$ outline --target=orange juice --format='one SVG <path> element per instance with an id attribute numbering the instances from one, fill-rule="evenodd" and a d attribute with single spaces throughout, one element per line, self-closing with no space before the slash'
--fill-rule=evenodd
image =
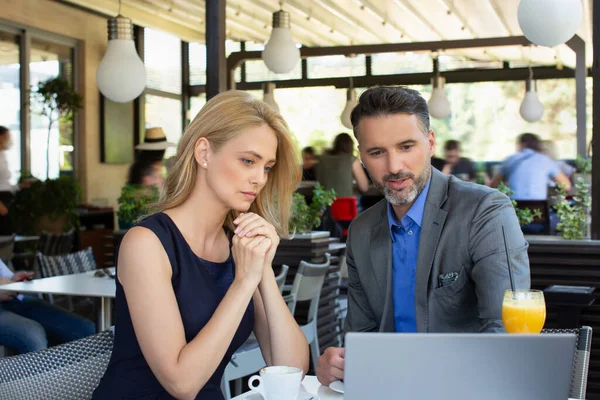
<path id="1" fill-rule="evenodd" d="M 545 304 L 543 299 L 533 299 L 529 298 L 523 299 L 505 299 L 502 308 L 502 318 L 505 329 L 509 333 L 540 333 L 545 323 L 546 313 Z"/>

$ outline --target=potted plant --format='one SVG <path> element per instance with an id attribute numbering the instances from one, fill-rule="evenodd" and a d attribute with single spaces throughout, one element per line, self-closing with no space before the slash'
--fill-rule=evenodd
<path id="1" fill-rule="evenodd" d="M 535 218 L 541 217 L 541 211 L 536 209 L 537 210 L 532 211 L 528 208 L 524 208 L 522 209 L 517 207 L 517 202 L 513 199 L 510 200 L 515 210 L 518 220 L 520 226 L 531 224 Z M 497 190 L 509 197 L 515 192 L 502 182 L 498 186 Z"/>
<path id="2" fill-rule="evenodd" d="M 313 229 L 321 224 L 321 217 L 328 206 L 331 206 L 336 198 L 335 189 L 325 190 L 322 185 L 318 184 L 314 188 L 311 203 L 312 204 L 308 205 L 304 196 L 299 193 L 294 193 L 292 215 L 290 221 L 290 231 L 296 233 L 305 234 L 310 233 Z"/>
<path id="3" fill-rule="evenodd" d="M 158 201 L 159 195 L 158 189 L 154 186 L 146 185 L 138 185 L 126 184 L 122 189 L 121 194 L 117 201 L 118 201 L 119 208 L 117 212 L 119 227 L 122 231 L 130 228 L 142 217 L 148 214 L 149 208 L 150 206 Z"/>
<path id="4" fill-rule="evenodd" d="M 590 237 L 590 217 L 591 197 L 589 193 L 589 186 L 582 177 L 578 177 L 575 186 L 575 194 L 572 202 L 566 199 L 567 194 L 562 187 L 558 188 L 558 195 L 556 196 L 558 203 L 555 208 L 560 221 L 557 226 L 557 229 L 563 238 L 571 240 L 582 240 Z"/>
<path id="5" fill-rule="evenodd" d="M 579 178 L 583 179 L 585 184 L 588 185 L 588 188 L 591 188 L 592 157 L 584 157 L 578 154 L 575 160 L 576 172 L 572 176 L 572 182 L 578 182 Z"/>
<path id="6" fill-rule="evenodd" d="M 77 111 L 82 108 L 82 98 L 72 87 L 68 81 L 60 77 L 55 77 L 39 83 L 37 88 L 32 93 L 32 97 L 33 103 L 39 107 L 38 112 L 42 115 L 48 118 L 47 152 L 46 167 L 46 176 L 48 176 L 49 170 L 51 130 L 56 122 L 70 122 Z"/>
<path id="7" fill-rule="evenodd" d="M 16 192 L 11 212 L 13 216 L 17 233 L 34 235 L 45 231 L 55 233 L 65 232 L 78 225 L 79 221 L 76 209 L 80 199 L 81 187 L 75 179 L 67 176 L 62 176 L 57 179 L 49 179 L 45 181 L 34 180 L 28 187 Z"/>

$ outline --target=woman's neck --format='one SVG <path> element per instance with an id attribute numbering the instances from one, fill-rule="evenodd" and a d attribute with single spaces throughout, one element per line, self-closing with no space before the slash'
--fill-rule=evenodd
<path id="1" fill-rule="evenodd" d="M 214 247 L 226 237 L 223 230 L 223 225 L 227 215 L 230 210 L 217 200 L 210 190 L 203 188 L 201 191 L 198 184 L 188 199 L 181 206 L 165 211 L 175 222 L 186 239 L 194 249 L 203 252 L 205 248 L 209 249 Z"/>

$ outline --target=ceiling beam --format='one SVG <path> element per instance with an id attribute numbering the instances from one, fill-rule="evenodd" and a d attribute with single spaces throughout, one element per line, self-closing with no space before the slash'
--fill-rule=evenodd
<path id="1" fill-rule="evenodd" d="M 417 51 L 435 51 L 453 49 L 457 49 L 519 45 L 523 46 L 531 44 L 524 36 L 512 36 L 506 37 L 453 40 L 426 42 L 413 42 L 386 44 L 356 45 L 352 46 L 316 47 L 303 47 L 300 49 L 301 57 L 308 57 L 334 55 L 343 55 L 368 54 Z M 227 61 L 229 70 L 234 70 L 241 61 L 253 59 L 261 59 L 261 51 L 252 51 L 250 52 L 235 52 L 230 54 Z"/>
<path id="2" fill-rule="evenodd" d="M 446 71 L 442 74 L 446 79 L 446 83 L 468 83 L 487 82 L 520 81 L 529 78 L 529 68 L 500 68 L 498 69 L 469 69 Z M 430 85 L 432 72 L 421 73 L 386 75 L 356 76 L 352 78 L 354 87 L 369 87 L 379 85 Z M 349 77 L 337 77 L 335 78 L 303 79 L 281 80 L 274 82 L 278 88 L 290 88 L 323 87 L 332 86 L 342 89 L 349 87 Z M 561 79 L 574 78 L 576 72 L 568 67 L 559 70 L 554 67 L 534 67 L 533 70 L 536 80 L 547 79 Z M 235 89 L 240 90 L 261 90 L 266 81 L 257 82 L 236 82 Z M 204 86 L 196 85 L 190 87 L 190 96 L 197 96 L 205 92 Z M 591 70 L 586 71 L 591 75 Z"/>

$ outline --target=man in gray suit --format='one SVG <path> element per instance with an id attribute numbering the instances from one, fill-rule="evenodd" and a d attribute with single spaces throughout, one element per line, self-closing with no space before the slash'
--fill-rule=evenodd
<path id="1" fill-rule="evenodd" d="M 447 176 L 431 167 L 431 158 L 435 151 L 434 131 L 430 131 L 428 105 L 418 92 L 404 87 L 376 87 L 363 92 L 351 117 L 362 160 L 372 179 L 385 196 L 383 200 L 357 217 L 350 226 L 347 243 L 348 287 L 348 310 L 345 328 L 347 332 L 494 332 L 504 331 L 501 315 L 504 292 L 511 288 L 507 257 L 511 259 L 514 282 L 517 289 L 529 289 L 530 281 L 527 247 L 514 210 L 508 198 L 496 190 Z M 344 348 L 328 348 L 320 358 L 316 374 L 324 386 L 343 378 Z M 510 252 L 507 256 L 503 232 Z"/>

